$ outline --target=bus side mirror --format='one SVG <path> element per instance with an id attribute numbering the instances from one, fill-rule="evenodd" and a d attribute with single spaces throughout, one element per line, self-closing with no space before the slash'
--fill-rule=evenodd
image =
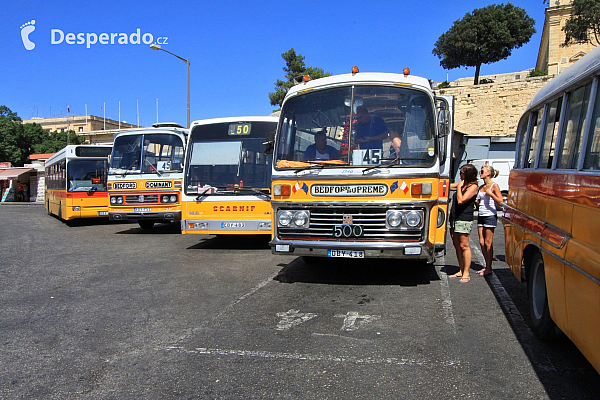
<path id="1" fill-rule="evenodd" d="M 274 129 L 266 132 L 265 141 L 263 144 L 265 146 L 264 153 L 266 155 L 272 155 L 274 150 L 274 145 L 275 133 Z"/>

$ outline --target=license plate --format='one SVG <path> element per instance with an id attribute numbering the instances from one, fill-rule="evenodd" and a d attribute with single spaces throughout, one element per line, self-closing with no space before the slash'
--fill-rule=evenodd
<path id="1" fill-rule="evenodd" d="M 136 207 L 138 208 L 134 208 L 134 212 L 147 212 L 151 211 L 151 208 L 149 207 Z"/>
<path id="2" fill-rule="evenodd" d="M 364 258 L 364 251 L 339 250 L 328 250 L 327 253 L 327 257 L 352 258 Z"/>
<path id="3" fill-rule="evenodd" d="M 243 222 L 222 222 L 221 227 L 222 228 L 243 228 L 245 227 L 245 223 Z"/>
<path id="4" fill-rule="evenodd" d="M 99 211 L 98 214 L 100 216 L 108 216 L 108 211 Z"/>

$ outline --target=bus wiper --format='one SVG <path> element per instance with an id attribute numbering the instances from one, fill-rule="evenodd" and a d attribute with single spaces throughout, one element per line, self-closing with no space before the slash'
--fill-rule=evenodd
<path id="1" fill-rule="evenodd" d="M 302 167 L 296 170 L 294 170 L 295 174 L 305 170 L 316 169 L 322 169 L 326 166 L 330 166 L 347 165 L 347 163 L 341 160 L 312 160 L 310 164 L 304 167 Z"/>
<path id="2" fill-rule="evenodd" d="M 237 193 L 245 191 L 249 191 L 256 194 L 265 196 L 269 198 L 270 199 L 271 197 L 269 191 L 269 189 L 265 189 L 261 190 L 252 188 L 241 188 L 237 189 L 234 189 L 234 192 Z"/>
<path id="3" fill-rule="evenodd" d="M 400 157 L 397 157 L 393 159 L 381 164 L 372 166 L 365 169 L 361 172 L 364 174 L 368 171 L 375 169 L 392 165 L 398 162 L 399 158 Z"/>
<path id="4" fill-rule="evenodd" d="M 311 164 L 309 165 L 293 171 L 295 172 L 293 173 L 298 173 L 306 170 L 317 169 L 322 169 L 324 168 L 326 164 Z"/>

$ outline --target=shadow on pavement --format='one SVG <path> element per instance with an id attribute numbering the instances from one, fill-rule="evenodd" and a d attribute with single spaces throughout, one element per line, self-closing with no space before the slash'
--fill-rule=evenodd
<path id="1" fill-rule="evenodd" d="M 269 245 L 270 235 L 218 235 L 216 236 L 198 236 L 200 238 L 200 243 L 187 248 L 190 249 L 220 249 L 243 250 L 250 250 L 269 249 Z"/>
<path id="2" fill-rule="evenodd" d="M 428 284 L 439 279 L 434 266 L 415 262 L 381 259 L 347 260 L 315 257 L 305 259 L 300 257 L 284 265 L 274 280 L 284 283 L 294 283 L 299 282 L 306 283 L 352 285 L 387 285 L 414 286 Z"/>

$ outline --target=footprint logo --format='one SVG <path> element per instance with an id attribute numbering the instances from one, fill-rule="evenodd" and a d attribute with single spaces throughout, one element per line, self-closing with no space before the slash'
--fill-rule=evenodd
<path id="1" fill-rule="evenodd" d="M 29 34 L 35 30 L 35 20 L 31 20 L 31 21 L 24 24 L 20 27 L 21 31 L 21 35 L 24 47 L 28 50 L 33 50 L 35 47 L 35 43 L 29 40 Z"/>

